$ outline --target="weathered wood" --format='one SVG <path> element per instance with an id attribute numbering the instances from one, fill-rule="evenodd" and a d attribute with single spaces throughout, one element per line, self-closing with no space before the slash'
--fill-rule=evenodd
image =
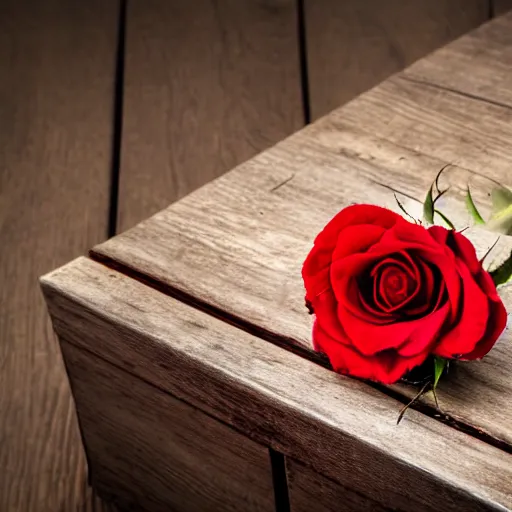
<path id="1" fill-rule="evenodd" d="M 92 483 L 96 489 L 117 498 L 123 509 L 161 511 L 250 511 L 273 512 L 274 500 L 270 459 L 267 449 L 183 402 L 105 361 L 66 342 L 64 333 L 60 340 L 64 358 L 69 371 L 72 388 L 86 447 L 89 454 Z"/>
<path id="2" fill-rule="evenodd" d="M 111 510 L 94 497 L 86 481 L 85 460 L 65 371 L 37 283 L 40 275 L 80 254 L 107 236 L 111 155 L 113 92 L 118 6 L 118 1 L 8 0 L 0 2 L 0 390 L 0 510 L 26 512 Z"/>
<path id="3" fill-rule="evenodd" d="M 425 59 L 419 61 L 406 70 L 405 75 L 408 79 L 430 83 L 436 86 L 455 90 L 460 93 L 474 96 L 484 101 L 495 102 L 512 107 L 512 80 L 510 69 L 512 62 L 512 13 L 483 25 L 472 33 L 446 46 Z M 471 80 L 467 79 L 469 70 L 471 70 Z"/>
<path id="4" fill-rule="evenodd" d="M 124 107 L 118 226 L 121 232 L 245 160 L 282 139 L 303 125 L 297 33 L 296 1 L 292 0 L 250 1 L 227 0 L 171 1 L 152 0 L 128 2 L 124 92 Z"/>
<path id="5" fill-rule="evenodd" d="M 306 37 L 308 60 L 308 74 L 312 119 L 317 118 L 376 85 L 393 73 L 401 70 L 416 60 L 477 26 L 488 19 L 489 9 L 487 0 L 389 0 L 385 2 L 378 0 L 352 1 L 326 0 L 305 0 Z"/>
<path id="6" fill-rule="evenodd" d="M 398 210 L 392 190 L 407 195 L 398 195 L 408 211 L 420 213 L 420 203 L 409 198 L 421 198 L 444 161 L 401 148 L 356 130 L 340 129 L 339 123 L 326 120 L 238 169 L 229 175 L 156 216 L 141 227 L 110 241 L 95 250 L 99 253 L 166 284 L 173 293 L 185 292 L 195 302 L 205 303 L 229 318 L 239 319 L 284 345 L 288 342 L 305 351 L 310 350 L 311 321 L 303 307 L 303 288 L 299 270 L 315 235 L 337 210 L 353 201 L 381 204 Z M 478 373 L 468 380 L 462 373 L 454 389 L 461 393 L 456 407 L 440 392 L 443 406 L 457 417 L 511 444 L 509 392 L 497 393 L 496 388 L 509 387 L 508 380 L 503 378 L 512 366 L 512 358 L 507 343 L 499 344 L 483 363 L 467 365 L 468 371 Z M 454 167 L 449 172 L 452 183 L 464 184 L 470 175 L 463 169 Z M 487 237 L 481 237 L 474 241 L 482 255 L 493 240 Z M 451 215 L 462 227 L 465 216 L 460 216 L 461 205 L 459 200 L 459 215 Z M 465 402 L 478 405 L 478 415 L 469 407 L 464 407 Z M 284 182 L 294 175 L 292 180 L 273 192 L 276 183 Z"/>
<path id="7" fill-rule="evenodd" d="M 449 91 L 439 89 L 426 84 L 413 83 L 405 79 L 398 77 L 388 80 L 339 111 L 333 113 L 332 122 L 338 120 L 402 147 L 428 155 L 487 176 L 507 180 L 512 161 L 509 145 L 512 134 L 512 109 Z M 471 67 L 469 63 L 466 69 L 470 72 Z"/>
<path id="8" fill-rule="evenodd" d="M 287 457 L 286 464 L 289 489 L 290 512 L 345 512 L 349 511 L 366 512 L 383 512 L 387 510 L 376 501 L 352 491 L 312 470 L 301 463 Z"/>
<path id="9" fill-rule="evenodd" d="M 305 313 L 300 272 L 302 263 L 316 234 L 339 209 L 353 202 L 367 202 L 387 206 L 398 211 L 394 191 L 410 212 L 421 217 L 421 203 L 438 170 L 448 163 L 452 164 L 445 177 L 452 183 L 454 195 L 449 212 L 460 228 L 468 221 L 463 203 L 464 187 L 469 178 L 479 202 L 485 198 L 486 176 L 510 185 L 509 170 L 512 166 L 509 144 L 512 139 L 512 109 L 399 77 L 392 78 L 349 104 L 310 126 L 150 219 L 140 226 L 96 248 L 96 255 L 164 285 L 167 291 L 275 342 L 314 358 L 311 348 L 311 320 Z M 460 421 L 512 446 L 512 408 L 507 398 L 512 392 L 512 385 L 506 375 L 512 371 L 512 353 L 509 349 L 510 334 L 506 333 L 503 340 L 482 363 L 468 363 L 450 385 L 458 394 L 442 388 L 439 395 L 444 409 Z M 494 238 L 477 231 L 472 238 L 481 255 L 492 243 Z M 469 76 L 473 70 L 469 62 L 465 71 Z M 413 389 L 401 389 L 408 396 Z M 494 60 L 501 62 L 499 53 Z"/>
<path id="10" fill-rule="evenodd" d="M 399 403 L 359 381 L 343 377 L 196 310 L 132 279 L 87 259 L 81 258 L 43 278 L 42 283 L 54 326 L 61 339 L 132 373 L 134 379 L 138 377 L 242 431 L 259 442 L 309 465 L 314 469 L 346 487 L 388 507 L 419 510 L 500 510 L 512 504 L 510 455 L 413 410 L 397 428 L 396 419 Z M 71 363 L 67 368 L 73 375 L 74 369 Z"/>

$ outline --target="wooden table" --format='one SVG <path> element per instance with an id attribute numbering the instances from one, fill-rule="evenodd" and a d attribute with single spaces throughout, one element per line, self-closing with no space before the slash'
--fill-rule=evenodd
<path id="1" fill-rule="evenodd" d="M 486 25 L 442 49 L 133 228 L 93 249 L 89 258 L 81 258 L 43 278 L 43 287 L 71 380 L 90 464 L 92 480 L 100 492 L 126 503 L 163 511 L 166 507 L 195 510 L 272 510 L 275 501 L 279 510 L 338 510 L 341 502 L 350 510 L 507 510 L 512 508 L 511 350 L 509 333 L 483 361 L 464 365 L 437 393 L 445 415 L 441 418 L 428 400 L 396 426 L 396 415 L 412 389 L 399 386 L 379 389 L 332 373 L 310 346 L 311 319 L 304 307 L 300 267 L 316 233 L 339 209 L 353 202 L 370 202 L 396 209 L 394 193 L 409 210 L 416 211 L 438 170 L 449 163 L 447 177 L 455 190 L 452 206 L 456 221 L 462 222 L 463 186 L 471 179 L 477 201 L 484 200 L 479 187 L 488 177 L 511 186 L 512 146 L 512 15 Z M 507 308 L 512 308 L 511 291 L 502 292 Z M 479 239 L 477 249 L 484 250 L 489 240 Z"/>

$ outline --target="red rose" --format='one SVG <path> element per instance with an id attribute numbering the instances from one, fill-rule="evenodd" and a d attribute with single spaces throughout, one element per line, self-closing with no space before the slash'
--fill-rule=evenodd
<path id="1" fill-rule="evenodd" d="M 327 355 L 335 371 L 358 377 L 388 383 L 396 382 L 407 372 L 421 363 L 432 353 L 442 357 L 467 360 L 481 358 L 490 350 L 505 327 L 507 314 L 490 275 L 483 268 L 470 241 L 460 233 L 437 226 L 427 228 L 407 221 L 390 210 L 370 205 L 355 205 L 346 208 L 336 215 L 316 238 L 314 245 L 303 266 L 306 300 L 316 315 L 313 333 L 314 348 Z"/>

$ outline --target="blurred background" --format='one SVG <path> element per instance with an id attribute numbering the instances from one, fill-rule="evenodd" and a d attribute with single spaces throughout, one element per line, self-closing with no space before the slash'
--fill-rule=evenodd
<path id="1" fill-rule="evenodd" d="M 512 7 L 511 0 L 0 0 L 0 511 L 110 511 L 87 486 L 86 465 L 65 372 L 38 287 L 37 277 L 83 253 L 95 244 L 126 229 L 368 89 L 428 53 Z"/>

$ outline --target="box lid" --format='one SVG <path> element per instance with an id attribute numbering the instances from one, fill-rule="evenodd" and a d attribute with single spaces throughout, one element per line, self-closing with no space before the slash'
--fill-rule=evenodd
<path id="1" fill-rule="evenodd" d="M 508 151 L 512 137 L 512 75 L 503 71 L 512 59 L 512 45 L 507 44 L 511 17 L 497 20 L 446 47 L 242 165 L 128 231 L 92 249 L 92 257 L 226 321 L 323 365 L 326 361 L 311 349 L 311 318 L 305 308 L 301 267 L 316 235 L 334 214 L 351 203 L 373 203 L 399 211 L 394 194 L 408 211 L 420 217 L 424 195 L 440 168 L 449 165 L 445 178 L 454 192 L 452 202 L 446 206 L 452 220 L 459 226 L 467 222 L 463 205 L 466 182 L 471 181 L 476 201 L 483 200 L 487 177 L 512 186 L 508 172 L 512 165 L 512 152 Z M 512 349 L 508 332 L 484 360 L 463 365 L 447 386 L 441 382 L 437 395 L 446 415 L 442 419 L 510 453 L 512 449 L 512 379 Z M 491 245 L 494 237 L 480 233 L 473 243 L 481 254 Z M 417 390 L 397 384 L 386 391 L 408 397 Z M 507 307 L 512 308 L 511 290 L 504 290 L 501 295 Z M 429 415 L 438 416 L 428 396 L 424 400 Z"/>

